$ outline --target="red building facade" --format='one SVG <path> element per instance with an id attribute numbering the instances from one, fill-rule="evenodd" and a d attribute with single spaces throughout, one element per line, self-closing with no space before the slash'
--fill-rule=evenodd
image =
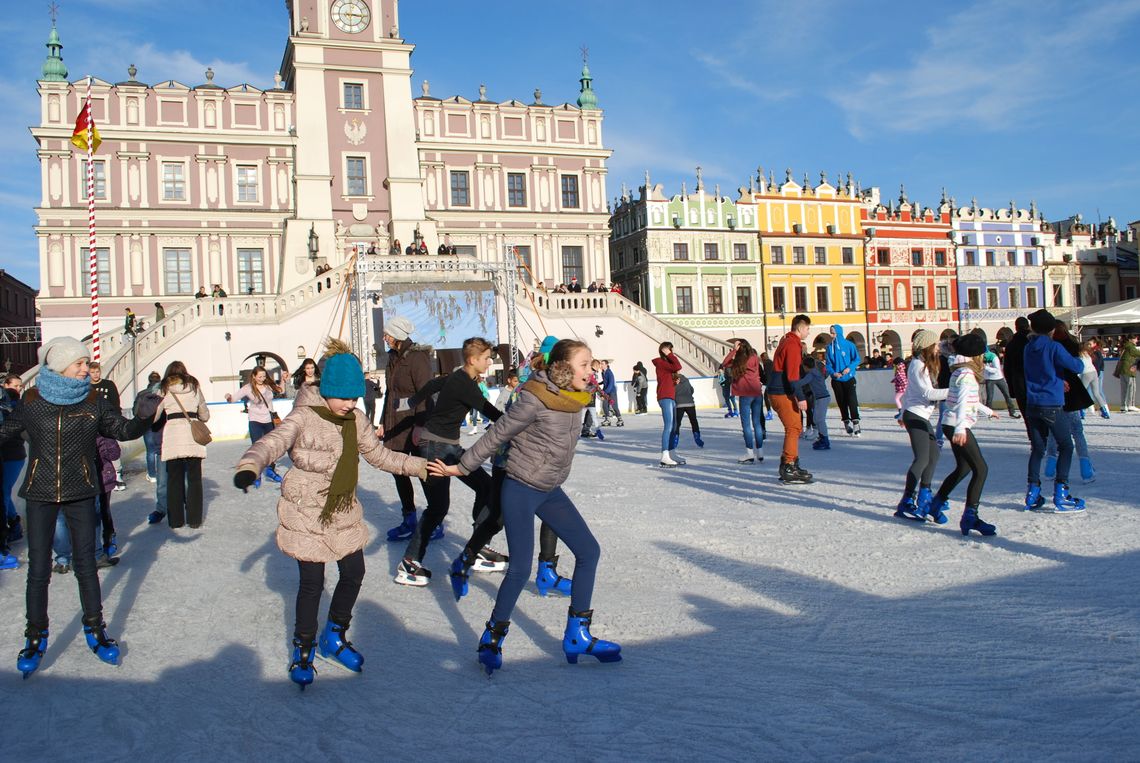
<path id="1" fill-rule="evenodd" d="M 954 244 L 951 235 L 951 205 L 945 198 L 936 210 L 911 203 L 902 191 L 897 206 L 878 203 L 867 206 L 860 213 L 865 236 L 867 328 L 871 348 L 892 352 L 896 357 L 908 355 L 913 334 L 924 327 L 940 335 L 948 329 L 958 331 L 959 321 Z"/>

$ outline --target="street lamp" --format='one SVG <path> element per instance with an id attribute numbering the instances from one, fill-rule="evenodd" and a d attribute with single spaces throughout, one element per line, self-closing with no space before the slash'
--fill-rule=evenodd
<path id="1" fill-rule="evenodd" d="M 315 231 L 315 223 L 311 226 L 307 246 L 310 260 L 316 260 L 319 252 L 319 239 L 318 235 Z"/>

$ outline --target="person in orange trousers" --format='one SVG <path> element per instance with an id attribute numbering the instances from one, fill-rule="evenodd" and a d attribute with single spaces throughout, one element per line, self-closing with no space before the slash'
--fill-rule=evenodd
<path id="1" fill-rule="evenodd" d="M 811 322 L 807 315 L 799 314 L 793 318 L 790 331 L 781 339 L 773 358 L 774 372 L 769 381 L 768 389 L 772 405 L 784 427 L 784 439 L 779 470 L 779 478 L 781 482 L 792 484 L 806 484 L 813 481 L 811 473 L 800 467 L 798 454 L 799 442 L 802 431 L 801 412 L 807 409 L 801 374 L 804 351 L 803 340 L 809 335 Z"/>

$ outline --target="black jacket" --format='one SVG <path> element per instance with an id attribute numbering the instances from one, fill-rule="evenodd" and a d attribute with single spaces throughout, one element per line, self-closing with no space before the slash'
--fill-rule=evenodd
<path id="1" fill-rule="evenodd" d="M 26 459 L 26 451 L 23 439 L 18 437 L 7 441 L 0 447 L 0 462 L 19 461 Z M 10 389 L 1 389 L 0 394 L 0 423 L 13 415 L 20 405 L 20 396 Z"/>
<path id="2" fill-rule="evenodd" d="M 1006 347 L 1003 365 L 1003 372 L 1012 397 L 1024 406 L 1027 396 L 1024 368 L 1024 354 L 1028 339 L 1028 332 L 1018 331 L 1010 340 Z"/>
<path id="3" fill-rule="evenodd" d="M 95 392 L 117 413 L 121 413 L 121 407 L 120 394 L 114 382 L 109 379 L 104 378 L 97 383 L 92 383 L 91 388 Z"/>
<path id="4" fill-rule="evenodd" d="M 156 406 L 150 405 L 149 416 L 127 420 L 105 402 L 95 389 L 80 403 L 63 406 L 50 403 L 33 390 L 24 396 L 21 407 L 0 426 L 0 445 L 25 433 L 30 446 L 29 461 L 19 495 L 27 500 L 55 503 L 71 502 L 93 497 L 100 493 L 96 438 L 98 434 L 120 441 L 135 439 L 143 434 L 154 415 Z"/>

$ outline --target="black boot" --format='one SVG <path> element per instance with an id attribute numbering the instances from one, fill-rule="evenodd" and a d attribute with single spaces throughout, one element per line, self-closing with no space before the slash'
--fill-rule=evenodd
<path id="1" fill-rule="evenodd" d="M 793 463 L 793 466 L 796 473 L 805 483 L 809 483 L 813 481 L 813 475 L 805 469 L 801 467 L 798 456 Z"/>

